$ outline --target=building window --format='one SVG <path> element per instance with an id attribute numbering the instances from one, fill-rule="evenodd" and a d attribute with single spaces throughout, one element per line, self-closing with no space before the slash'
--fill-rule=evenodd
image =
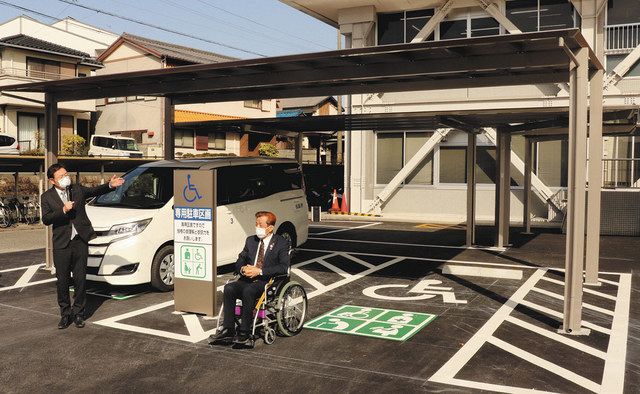
<path id="1" fill-rule="evenodd" d="M 429 20 L 434 14 L 434 9 L 427 9 L 423 10 L 408 11 L 397 13 L 392 13 L 386 14 L 382 13 L 378 14 L 378 21 L 377 25 L 378 33 L 378 45 L 405 43 L 411 42 L 422 28 L 426 25 Z M 433 33 L 428 39 L 429 41 L 433 40 Z"/>
<path id="2" fill-rule="evenodd" d="M 175 129 L 174 132 L 174 141 L 175 147 L 188 148 L 194 148 L 194 130 Z"/>
<path id="3" fill-rule="evenodd" d="M 224 132 L 209 132 L 208 135 L 208 149 L 225 150 L 226 148 L 226 133 Z"/>
<path id="4" fill-rule="evenodd" d="M 603 186 L 607 188 L 640 188 L 640 137 L 636 136 L 619 136 L 617 137 L 605 137 L 603 140 L 603 165 L 604 171 L 603 182 Z"/>
<path id="5" fill-rule="evenodd" d="M 615 67 L 623 60 L 625 59 L 627 55 L 606 55 L 606 69 L 608 73 L 612 72 Z M 625 75 L 625 77 L 640 77 L 640 60 L 633 65 Z"/>
<path id="6" fill-rule="evenodd" d="M 40 114 L 24 114 L 18 113 L 18 124 L 17 128 L 18 134 L 18 141 L 21 151 L 25 151 L 35 149 L 40 149 L 44 147 L 44 116 Z"/>
<path id="7" fill-rule="evenodd" d="M 512 0 L 506 2 L 506 16 L 512 22 L 523 32 L 529 32 L 549 30 L 563 29 L 576 27 L 577 16 L 571 3 L 565 0 Z"/>
<path id="8" fill-rule="evenodd" d="M 432 133 L 425 132 L 387 133 L 376 133 L 377 143 L 377 157 L 376 184 L 385 184 L 389 183 L 424 144 L 430 137 Z M 433 184 L 433 155 L 431 152 L 427 157 L 412 173 L 408 175 L 404 182 L 405 184 L 414 185 L 428 185 Z"/>
<path id="9" fill-rule="evenodd" d="M 244 106 L 245 108 L 262 109 L 262 100 L 248 100 L 244 101 Z"/>
<path id="10" fill-rule="evenodd" d="M 640 16 L 637 11 L 640 10 L 640 0 L 609 0 L 607 7 L 607 25 L 632 24 L 636 24 L 640 22 Z"/>
<path id="11" fill-rule="evenodd" d="M 42 59 L 27 57 L 27 61 L 26 65 L 27 69 L 27 76 L 44 79 L 59 79 L 60 75 L 60 62 Z"/>

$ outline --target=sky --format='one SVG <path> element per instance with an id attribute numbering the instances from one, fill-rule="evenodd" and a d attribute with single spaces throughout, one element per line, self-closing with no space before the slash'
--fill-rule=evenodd
<path id="1" fill-rule="evenodd" d="M 260 57 L 324 51 L 336 48 L 337 32 L 335 28 L 288 6 L 277 0 L 69 0 L 0 0 L 0 23 L 21 15 L 26 15 L 50 25 L 54 20 L 38 14 L 9 6 L 7 2 L 60 20 L 69 16 L 81 22 L 119 34 L 124 32 L 244 59 Z M 200 38 L 192 38 L 132 22 L 81 7 L 85 6 Z"/>

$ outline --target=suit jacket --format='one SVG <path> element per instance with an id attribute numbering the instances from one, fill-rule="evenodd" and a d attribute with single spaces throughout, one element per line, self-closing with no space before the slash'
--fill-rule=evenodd
<path id="1" fill-rule="evenodd" d="M 85 210 L 86 200 L 93 197 L 108 193 L 112 190 L 107 183 L 93 188 L 89 188 L 78 184 L 74 184 L 70 186 L 71 193 L 71 198 L 74 202 L 74 209 L 64 214 L 63 209 L 64 204 L 54 185 L 41 195 L 42 220 L 44 224 L 53 226 L 53 249 L 61 249 L 67 247 L 71 238 L 72 223 L 80 237 L 86 244 L 90 240 L 96 237 L 94 230 Z"/>
<path id="2" fill-rule="evenodd" d="M 289 243 L 284 237 L 274 233 L 271 239 L 265 250 L 265 258 L 262 269 L 263 275 L 257 277 L 254 279 L 267 281 L 271 277 L 279 275 L 284 275 L 288 273 L 290 263 L 289 250 Z M 258 251 L 260 239 L 254 235 L 247 238 L 244 247 L 235 264 L 235 272 L 239 274 L 243 266 L 248 265 L 253 265 Z"/>

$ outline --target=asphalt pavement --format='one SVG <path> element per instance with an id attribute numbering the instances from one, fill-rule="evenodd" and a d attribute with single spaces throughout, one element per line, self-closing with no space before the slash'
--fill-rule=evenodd
<path id="1" fill-rule="evenodd" d="M 516 392 L 527 389 L 561 392 L 640 392 L 640 305 L 637 267 L 640 238 L 602 237 L 600 286 L 586 288 L 583 301 L 583 325 L 590 335 L 559 335 L 563 302 L 564 235 L 553 229 L 540 230 L 529 236 L 512 229 L 513 246 L 504 251 L 488 247 L 464 248 L 464 227 L 438 224 L 383 223 L 372 221 L 327 221 L 311 225 L 309 238 L 292 262 L 292 279 L 304 285 L 308 298 L 307 326 L 295 337 L 278 337 L 271 346 L 259 340 L 254 349 L 235 349 L 225 346 L 210 346 L 205 338 L 215 329 L 216 321 L 202 316 L 174 313 L 172 293 L 157 293 L 147 286 L 120 288 L 92 285 L 86 328 L 59 330 L 54 278 L 42 268 L 44 253 L 42 249 L 11 251 L 0 249 L 0 384 L 3 392 L 133 392 L 331 392 Z M 35 232 L 13 232 L 8 239 L 3 231 L 0 242 L 27 244 Z M 489 245 L 493 236 L 492 227 L 479 227 L 478 243 Z M 220 284 L 230 276 L 223 268 Z"/>

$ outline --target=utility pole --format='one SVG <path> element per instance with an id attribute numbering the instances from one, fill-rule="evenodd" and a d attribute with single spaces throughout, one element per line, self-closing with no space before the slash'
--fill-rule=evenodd
<path id="1" fill-rule="evenodd" d="M 337 164 L 343 164 L 343 131 L 338 129 L 337 134 L 337 153 L 336 158 Z M 337 96 L 337 109 L 338 115 L 342 115 L 342 96 Z M 337 31 L 337 48 L 338 50 L 342 49 L 342 39 L 341 34 L 339 28 Z"/>

